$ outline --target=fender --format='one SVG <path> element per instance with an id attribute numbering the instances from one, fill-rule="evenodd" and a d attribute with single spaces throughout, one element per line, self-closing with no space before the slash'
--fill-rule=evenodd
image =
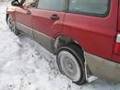
<path id="1" fill-rule="evenodd" d="M 17 8 L 12 6 L 6 9 L 8 15 L 9 14 L 15 13 L 16 9 Z"/>
<path id="2" fill-rule="evenodd" d="M 6 22 L 7 20 L 9 15 L 11 15 L 15 21 L 15 15 L 16 7 L 10 6 L 12 7 L 7 8 L 6 11 Z"/>

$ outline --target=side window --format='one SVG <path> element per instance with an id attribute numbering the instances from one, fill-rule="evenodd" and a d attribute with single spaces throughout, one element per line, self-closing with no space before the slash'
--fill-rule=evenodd
<path id="1" fill-rule="evenodd" d="M 32 7 L 36 7 L 38 2 L 38 0 L 25 0 L 24 5 L 28 5 Z"/>
<path id="2" fill-rule="evenodd" d="M 85 14 L 83 13 L 88 14 L 95 15 L 93 14 L 98 15 L 105 15 L 108 11 L 109 1 L 111 0 L 69 0 L 69 11 L 72 12 L 81 13 Z"/>
<path id="3" fill-rule="evenodd" d="M 24 4 L 30 4 L 36 1 L 34 0 L 25 0 Z"/>
<path id="4" fill-rule="evenodd" d="M 63 11 L 65 6 L 65 0 L 39 0 L 38 7 L 39 9 L 50 10 L 59 11 Z"/>

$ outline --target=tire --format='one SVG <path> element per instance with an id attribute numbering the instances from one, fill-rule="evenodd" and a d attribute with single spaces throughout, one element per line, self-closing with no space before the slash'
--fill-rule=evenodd
<path id="1" fill-rule="evenodd" d="M 85 83 L 86 81 L 85 69 L 84 62 L 85 62 L 82 50 L 76 45 L 72 44 L 67 46 L 62 47 L 58 50 L 57 57 L 57 61 L 58 67 L 61 73 L 68 77 L 68 78 L 72 80 L 72 82 L 78 84 L 76 85 L 81 85 Z"/>
<path id="2" fill-rule="evenodd" d="M 20 34 L 18 30 L 16 29 L 15 22 L 11 15 L 9 15 L 7 19 L 7 23 L 10 29 L 14 34 L 19 35 Z"/>

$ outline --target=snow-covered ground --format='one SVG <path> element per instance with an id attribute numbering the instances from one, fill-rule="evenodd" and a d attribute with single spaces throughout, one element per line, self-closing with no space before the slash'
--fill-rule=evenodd
<path id="1" fill-rule="evenodd" d="M 120 90 L 120 84 L 114 84 L 106 82 L 101 80 L 97 80 L 94 82 L 88 84 L 88 83 L 82 86 L 78 86 L 74 84 L 68 79 L 60 74 L 57 68 L 57 66 L 55 62 L 55 56 L 50 53 L 41 46 L 34 41 L 29 37 L 25 35 L 24 35 L 20 37 L 15 36 L 12 32 L 11 33 L 5 22 L 5 12 L 7 4 L 8 3 L 0 3 L 0 90 Z"/>

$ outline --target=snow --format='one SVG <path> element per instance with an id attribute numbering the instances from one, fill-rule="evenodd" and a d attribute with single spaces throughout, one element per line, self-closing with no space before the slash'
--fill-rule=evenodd
<path id="1" fill-rule="evenodd" d="M 11 33 L 5 22 L 5 14 L 6 6 L 9 4 L 5 3 L 0 3 L 0 90 L 120 90 L 120 84 L 114 84 L 109 82 L 109 83 L 99 79 L 93 82 L 80 86 L 78 86 L 72 83 L 69 79 L 62 75 L 60 73 L 57 67 L 55 60 L 55 56 L 50 53 L 45 49 L 29 37 L 27 35 L 23 35 L 19 37 L 15 36 L 12 32 Z"/>

